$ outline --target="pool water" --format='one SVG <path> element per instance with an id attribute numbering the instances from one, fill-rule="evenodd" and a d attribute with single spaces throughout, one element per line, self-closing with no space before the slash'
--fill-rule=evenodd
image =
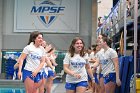
<path id="1" fill-rule="evenodd" d="M 19 88 L 15 87 L 17 88 L 11 87 L 4 87 L 0 88 L 0 93 L 26 93 L 24 88 L 23 87 Z M 55 84 L 53 84 L 52 89 L 52 93 L 53 93 L 53 92 L 58 85 L 57 83 Z"/>
<path id="2" fill-rule="evenodd" d="M 1 84 L 0 89 L 0 93 L 26 93 L 25 90 L 24 86 L 22 85 L 17 85 L 15 82 L 12 86 L 11 84 L 9 86 L 9 83 L 10 83 L 12 82 L 6 83 L 8 84 L 7 85 L 3 84 L 5 85 L 2 85 L 3 81 L 2 84 L 0 81 Z M 52 89 L 52 93 L 55 93 L 53 91 L 54 91 L 56 87 L 60 84 L 60 80 L 56 80 L 58 79 L 54 80 L 54 85 L 53 83 Z M 17 81 L 17 83 L 18 83 L 18 82 Z"/>
<path id="3" fill-rule="evenodd" d="M 25 93 L 25 89 L 23 88 L 0 88 L 0 93 Z"/>

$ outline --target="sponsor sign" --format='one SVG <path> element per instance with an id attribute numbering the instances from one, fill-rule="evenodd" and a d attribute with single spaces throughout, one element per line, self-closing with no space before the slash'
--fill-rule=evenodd
<path id="1" fill-rule="evenodd" d="M 53 33 L 79 33 L 79 8 L 80 0 L 15 0 L 15 5 L 14 22 L 14 32 L 31 32 L 35 30 L 38 30 L 42 32 Z"/>

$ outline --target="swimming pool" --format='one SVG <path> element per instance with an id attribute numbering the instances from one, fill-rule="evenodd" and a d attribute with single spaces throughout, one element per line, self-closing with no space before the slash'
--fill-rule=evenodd
<path id="1" fill-rule="evenodd" d="M 0 93 L 25 93 L 25 89 L 23 88 L 0 88 Z"/>
<path id="2" fill-rule="evenodd" d="M 25 93 L 25 89 L 23 88 L 12 88 L 8 87 L 10 88 L 0 88 L 0 93 Z M 59 84 L 53 84 L 52 89 L 52 93 L 58 85 Z"/>
<path id="3" fill-rule="evenodd" d="M 0 93 L 25 93 L 24 85 L 22 81 L 20 80 L 10 80 L 0 79 Z"/>
<path id="4" fill-rule="evenodd" d="M 25 93 L 25 90 L 23 82 L 22 82 L 19 80 L 13 80 L 15 81 L 11 80 L 1 80 L 0 78 L 0 93 Z M 58 82 L 55 81 L 52 87 L 52 93 L 59 93 L 59 92 L 56 91 L 58 86 L 61 86 L 62 83 L 61 83 L 57 81 Z M 64 90 L 61 89 L 59 90 L 63 90 L 62 91 L 61 93 L 65 93 L 63 92 L 65 90 L 63 89 Z"/>

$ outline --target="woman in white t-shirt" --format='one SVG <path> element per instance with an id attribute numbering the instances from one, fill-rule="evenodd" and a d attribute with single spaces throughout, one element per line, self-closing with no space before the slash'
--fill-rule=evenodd
<path id="1" fill-rule="evenodd" d="M 104 53 L 103 57 L 104 57 L 102 61 L 101 62 L 102 72 L 101 72 L 103 75 L 104 79 L 105 89 L 106 93 L 115 93 L 116 84 L 118 86 L 122 85 L 121 84 L 121 82 L 119 76 L 119 69 L 118 56 L 116 51 L 109 47 L 109 45 L 110 45 L 112 41 L 107 37 L 102 37 L 101 41 L 100 39 L 100 44 L 103 49 L 104 49 Z"/>
<path id="2" fill-rule="evenodd" d="M 67 75 L 66 76 L 66 82 L 65 86 L 66 90 L 66 93 L 85 93 L 86 89 L 86 88 L 88 85 L 88 80 L 87 71 L 89 75 L 93 81 L 94 82 L 95 82 L 93 76 L 92 71 L 89 64 L 88 59 L 88 55 L 85 51 L 85 45 L 82 39 L 78 37 L 77 37 L 73 39 L 69 48 L 69 50 L 64 59 L 63 62 L 64 71 L 65 71 Z"/>
<path id="3" fill-rule="evenodd" d="M 57 57 L 55 54 L 55 49 L 53 46 L 47 53 L 47 57 L 48 57 L 53 67 L 53 68 L 47 66 L 46 68 L 48 69 L 48 76 L 47 81 L 45 87 L 46 85 L 46 93 L 51 93 L 52 88 L 53 84 L 53 81 L 56 73 L 55 72 L 55 66 L 57 66 L 58 65 L 55 60 Z"/>
<path id="4" fill-rule="evenodd" d="M 33 31 L 35 32 L 31 32 L 28 44 L 23 50 L 18 60 L 19 65 L 18 76 L 19 80 L 22 77 L 24 84 L 26 92 L 27 93 L 36 93 L 37 91 L 37 90 L 42 83 L 42 79 L 43 77 L 41 73 L 41 70 L 44 65 L 45 61 L 45 53 L 44 49 L 41 45 L 43 40 L 43 34 L 38 31 Z M 25 66 L 23 70 L 23 74 L 21 71 L 23 63 L 23 62 L 26 57 L 26 62 Z"/>

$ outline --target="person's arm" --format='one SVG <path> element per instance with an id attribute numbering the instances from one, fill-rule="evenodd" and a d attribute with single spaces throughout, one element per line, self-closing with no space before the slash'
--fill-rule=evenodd
<path id="1" fill-rule="evenodd" d="M 48 67 L 50 67 L 54 72 L 54 67 L 51 62 L 49 57 L 46 56 L 45 59 L 45 61 Z"/>
<path id="2" fill-rule="evenodd" d="M 19 67 L 19 63 L 17 62 L 14 66 L 14 70 L 18 68 Z"/>
<path id="3" fill-rule="evenodd" d="M 50 59 L 50 60 L 54 66 L 57 66 L 58 65 L 55 60 L 56 59 Z"/>
<path id="4" fill-rule="evenodd" d="M 23 62 L 27 55 L 28 54 L 22 53 L 17 61 L 17 63 L 19 63 L 18 76 L 19 79 L 21 79 L 22 73 L 21 73 Z"/>
<path id="5" fill-rule="evenodd" d="M 72 76 L 74 76 L 75 72 L 69 69 L 69 64 L 63 64 L 64 71 L 68 74 Z"/>
<path id="6" fill-rule="evenodd" d="M 63 68 L 65 72 L 66 73 L 72 76 L 74 76 L 75 72 L 70 69 L 69 70 L 70 62 L 70 58 L 71 58 L 69 53 L 66 53 L 65 57 L 63 61 Z"/>
<path id="7" fill-rule="evenodd" d="M 51 54 L 50 58 L 49 56 L 51 62 L 53 66 L 57 66 L 58 65 L 55 60 L 56 59 L 55 55 Z"/>
<path id="8" fill-rule="evenodd" d="M 96 68 L 99 66 L 99 58 L 96 58 L 95 63 L 94 61 L 93 67 Z"/>
<path id="9" fill-rule="evenodd" d="M 19 62 L 18 64 L 19 60 L 18 62 L 19 59 L 20 58 L 16 59 L 17 62 L 14 66 L 14 70 L 19 68 Z M 20 56 L 19 55 L 19 57 L 20 57 Z"/>
<path id="10" fill-rule="evenodd" d="M 90 58 L 88 61 L 91 63 L 95 63 L 96 62 L 96 58 Z"/>
<path id="11" fill-rule="evenodd" d="M 43 56 L 40 61 L 40 63 L 37 69 L 34 71 L 35 75 L 33 76 L 37 76 L 36 75 L 43 67 L 45 63 L 45 56 Z"/>
<path id="12" fill-rule="evenodd" d="M 78 79 L 81 78 L 81 75 L 76 73 L 76 72 L 72 70 L 68 67 L 70 67 L 70 55 L 67 53 L 63 61 L 63 68 L 65 72 L 66 73 Z"/>
<path id="13" fill-rule="evenodd" d="M 112 58 L 114 64 L 116 75 L 116 82 L 119 87 L 121 84 L 121 82 L 119 76 L 119 66 L 118 57 L 114 58 Z"/>
<path id="14" fill-rule="evenodd" d="M 94 77 L 92 71 L 92 70 L 89 64 L 85 64 L 87 65 L 85 66 L 88 73 L 93 82 L 94 82 Z"/>
<path id="15" fill-rule="evenodd" d="M 69 64 L 63 64 L 64 71 L 68 74 L 78 79 L 81 78 L 81 75 L 76 73 L 73 71 L 69 69 Z"/>

